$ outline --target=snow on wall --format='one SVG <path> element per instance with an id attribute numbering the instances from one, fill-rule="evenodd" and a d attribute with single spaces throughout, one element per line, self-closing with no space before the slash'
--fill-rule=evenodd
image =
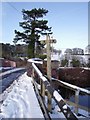
<path id="1" fill-rule="evenodd" d="M 18 82 L 16 82 L 16 83 L 11 92 L 10 92 L 5 100 L 1 106 L 0 120 L 2 118 L 44 118 L 44 117 L 41 110 L 37 99 L 34 91 L 33 86 L 31 81 L 33 80 L 25 74 L 27 73 L 23 74 L 24 75 L 20 76 Z"/>
<path id="2" fill-rule="evenodd" d="M 16 68 L 9 70 L 0 74 L 0 77 L 2 77 L 2 76 L 10 74 L 17 71 L 24 70 L 26 68 Z"/>

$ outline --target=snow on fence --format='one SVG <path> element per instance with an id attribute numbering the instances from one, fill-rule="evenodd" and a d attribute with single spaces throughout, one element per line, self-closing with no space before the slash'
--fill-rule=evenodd
<path id="1" fill-rule="evenodd" d="M 51 111 L 53 106 L 52 102 L 53 98 L 56 102 L 62 113 L 63 113 L 67 120 L 73 119 L 77 120 L 78 119 L 76 115 L 77 114 L 74 114 L 66 103 L 65 101 L 59 93 L 53 88 L 52 87 L 50 83 L 47 78 L 43 75 L 34 63 L 32 63 L 32 76 L 33 80 L 29 77 L 26 74 L 26 73 L 19 78 L 20 79 L 17 83 L 16 86 L 14 86 L 12 91 L 6 99 L 1 106 L 1 111 L 0 116 L 1 120 L 3 118 L 44 118 L 43 114 L 42 113 L 41 109 L 36 97 L 35 92 L 32 85 L 31 80 L 33 83 L 36 91 L 37 96 L 41 95 L 40 101 L 42 101 L 43 102 L 39 104 L 41 104 L 44 111 L 48 119 L 48 111 L 49 113 L 53 112 Z M 86 93 L 86 94 L 90 94 L 90 92 L 86 90 L 70 85 L 69 87 L 75 89 L 75 90 L 79 89 L 79 91 L 82 91 Z M 35 81 L 35 79 L 38 79 L 40 80 L 40 88 L 38 93 L 37 89 L 38 91 L 37 85 Z M 45 100 L 46 94 L 47 96 L 47 103 L 42 103 L 46 101 Z M 35 78 L 35 74 L 39 75 Z M 65 86 L 69 85 L 70 84 L 65 84 Z M 61 83 L 64 84 L 64 82 Z M 77 94 L 78 96 L 78 91 Z M 9 74 L 8 72 L 7 74 Z M 46 108 L 45 106 L 46 104 Z"/>
<path id="2" fill-rule="evenodd" d="M 52 77 L 52 81 L 57 81 L 58 83 L 58 85 L 63 86 L 61 87 L 69 89 L 75 92 L 75 103 L 68 101 L 65 102 L 69 104 L 70 104 L 74 106 L 75 106 L 75 113 L 78 114 L 78 112 L 79 108 L 80 108 L 88 112 L 90 112 L 90 109 L 86 107 L 79 105 L 79 94 L 81 93 L 86 95 L 90 95 L 90 91 L 86 89 L 78 87 L 78 86 L 73 85 L 66 82 L 64 82 L 60 80 L 53 78 Z"/>
<path id="3" fill-rule="evenodd" d="M 83 88 L 81 88 L 77 86 L 70 84 L 66 82 L 64 82 L 60 80 L 53 78 L 51 78 L 51 81 L 57 81 L 59 85 L 63 87 L 64 88 L 65 88 L 69 89 L 75 92 L 75 103 L 67 100 L 64 100 L 65 102 L 66 103 L 70 105 L 70 106 L 74 106 L 74 111 L 76 114 L 77 116 L 79 112 L 80 113 L 85 116 L 88 117 L 89 113 L 90 113 L 90 109 L 87 107 L 80 105 L 79 104 L 79 97 L 80 93 L 87 95 L 90 95 L 90 91 Z M 39 78 L 44 80 L 42 81 L 47 81 L 46 77 L 48 76 L 44 77 L 43 75 L 38 69 L 34 63 L 32 65 L 37 73 L 38 75 L 39 76 L 41 77 Z M 44 89 L 46 89 L 43 87 L 46 87 L 42 85 L 41 88 Z M 44 92 L 42 90 L 42 92 L 44 96 Z M 49 108 L 50 109 L 52 108 L 49 106 L 51 105 L 47 105 L 51 108 Z M 80 112 L 83 111 L 85 112 Z"/>
<path id="4" fill-rule="evenodd" d="M 34 82 L 34 86 L 36 82 L 35 83 L 35 74 L 37 74 L 39 78 L 36 78 L 37 79 L 41 80 L 40 81 L 40 87 L 41 85 L 40 93 L 43 99 L 44 102 L 45 100 L 45 91 L 47 91 L 47 100 L 48 98 L 47 102 L 47 106 L 46 106 L 49 112 L 51 112 L 52 104 L 52 100 L 51 102 L 52 98 L 56 101 L 56 102 L 58 106 L 66 118 L 68 120 L 72 118 L 73 119 L 77 120 L 77 118 L 75 114 L 73 113 L 65 102 L 61 95 L 55 90 L 53 90 L 55 89 L 51 87 L 53 86 L 51 86 L 49 81 L 47 80 L 45 76 L 43 76 L 43 75 L 34 63 L 32 63 L 32 68 L 33 66 L 32 72 L 32 76 L 34 80 L 33 84 Z"/>

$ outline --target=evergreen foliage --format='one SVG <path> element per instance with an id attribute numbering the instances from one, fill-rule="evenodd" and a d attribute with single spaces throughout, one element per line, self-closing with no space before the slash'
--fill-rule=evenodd
<path id="1" fill-rule="evenodd" d="M 68 61 L 69 60 L 65 59 L 61 61 L 61 66 L 63 67 L 68 66 Z"/>
<path id="2" fill-rule="evenodd" d="M 30 58 L 35 57 L 35 48 L 36 50 L 35 45 L 36 43 L 38 47 L 40 50 L 43 46 L 39 40 L 41 34 L 42 36 L 44 32 L 45 34 L 48 30 L 49 32 L 51 31 L 51 27 L 48 27 L 47 23 L 49 22 L 46 20 L 40 19 L 43 18 L 48 12 L 48 10 L 41 8 L 37 9 L 35 8 L 31 10 L 24 10 L 24 9 L 22 10 L 23 18 L 24 21 L 19 23 L 20 27 L 22 27 L 24 31 L 22 32 L 15 30 L 15 34 L 16 34 L 14 39 L 14 43 L 15 43 L 20 40 L 21 40 L 27 44 L 28 44 L 28 57 Z"/>
<path id="3" fill-rule="evenodd" d="M 80 61 L 75 59 L 72 59 L 72 63 L 71 61 L 73 67 L 80 67 Z"/>

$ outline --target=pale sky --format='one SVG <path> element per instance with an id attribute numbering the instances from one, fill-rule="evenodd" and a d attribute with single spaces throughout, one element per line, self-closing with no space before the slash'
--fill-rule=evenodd
<path id="1" fill-rule="evenodd" d="M 1 27 L 1 22 L 2 24 L 2 31 L 0 28 L 0 32 L 4 33 L 0 35 L 0 42 L 9 43 L 13 44 L 13 42 L 12 42 L 15 35 L 14 33 L 14 29 L 23 31 L 22 30 L 19 26 L 19 22 L 23 21 L 22 16 L 22 12 L 21 14 L 22 9 L 25 9 L 30 10 L 34 8 L 44 8 L 48 10 L 49 11 L 44 19 L 48 20 L 48 26 L 52 27 L 53 37 L 54 38 L 58 41 L 57 42 L 54 46 L 57 50 L 58 49 L 75 48 L 76 47 L 84 49 L 88 44 L 88 2 L 8 2 L 3 2 L 2 5 L 2 11 L 0 15 L 0 19 L 1 20 L 2 18 L 2 22 L 0 20 L 0 24 Z M 43 38 L 44 40 L 45 38 L 45 37 Z M 1 7 L 1 2 L 0 5 Z M 1 37 L 2 35 L 2 39 Z M 42 39 L 42 37 L 40 38 Z"/>

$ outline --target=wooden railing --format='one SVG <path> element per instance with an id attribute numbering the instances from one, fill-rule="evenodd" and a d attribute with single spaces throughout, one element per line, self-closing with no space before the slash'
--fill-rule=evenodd
<path id="1" fill-rule="evenodd" d="M 58 92 L 58 91 L 55 90 L 51 85 L 47 78 L 45 77 L 34 63 L 32 63 L 32 73 L 33 83 L 35 88 L 37 92 L 38 97 L 39 96 L 40 100 L 39 102 L 42 101 L 41 104 L 45 114 L 46 114 L 46 115 L 48 119 L 48 113 L 51 112 L 52 112 L 52 99 L 54 99 L 60 109 L 66 118 L 68 120 L 73 119 L 77 120 L 77 117 L 76 116 L 71 110 L 65 102 L 65 101 L 62 97 Z M 37 88 L 37 84 L 35 80 L 36 79 L 37 81 L 37 78 L 40 83 L 40 89 Z M 47 104 L 45 103 L 45 99 L 47 102 Z M 46 97 L 44 96 L 47 96 L 47 101 L 46 98 Z M 38 91 L 39 89 L 39 93 Z M 39 95 L 40 94 L 40 97 Z"/>
<path id="2" fill-rule="evenodd" d="M 75 107 L 75 113 L 78 114 L 78 109 L 80 108 L 86 111 L 90 112 L 90 109 L 84 106 L 79 105 L 79 97 L 80 93 L 86 95 L 90 96 L 88 95 L 90 95 L 90 91 L 86 89 L 81 88 L 74 85 L 70 84 L 66 82 L 64 82 L 60 80 L 53 78 L 52 77 L 52 81 L 57 81 L 58 83 L 58 85 L 63 86 L 61 87 L 66 88 L 70 90 L 75 92 L 75 103 L 70 101 L 65 100 L 65 102 Z"/>

